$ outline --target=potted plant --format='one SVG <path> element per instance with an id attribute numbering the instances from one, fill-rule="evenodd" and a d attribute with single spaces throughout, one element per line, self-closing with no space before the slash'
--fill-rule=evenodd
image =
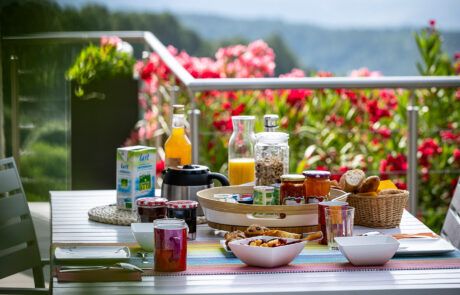
<path id="1" fill-rule="evenodd" d="M 132 47 L 117 37 L 102 37 L 100 46 L 90 45 L 83 49 L 67 73 L 67 77 L 70 82 L 71 96 L 71 167 L 72 189 L 111 189 L 115 188 L 116 154 L 116 148 L 122 146 L 124 142 L 129 136 L 139 118 L 137 95 L 138 91 L 138 81 L 133 79 L 133 68 L 135 60 L 132 56 Z"/>

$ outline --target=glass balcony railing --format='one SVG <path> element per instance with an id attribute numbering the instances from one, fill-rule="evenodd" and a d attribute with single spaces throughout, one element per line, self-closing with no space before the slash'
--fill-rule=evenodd
<path id="1" fill-rule="evenodd" d="M 50 184 L 43 180 L 42 184 L 45 190 L 64 188 L 71 188 L 71 130 L 69 85 L 64 79 L 65 70 L 69 67 L 82 45 L 92 42 L 96 43 L 101 36 L 115 35 L 131 43 L 136 43 L 135 52 L 137 57 L 141 57 L 144 50 L 155 51 L 177 79 L 188 97 L 189 106 L 191 110 L 189 119 L 190 135 L 193 147 L 193 162 L 199 162 L 200 149 L 205 149 L 199 144 L 200 136 L 211 136 L 199 132 L 199 126 L 203 116 L 210 115 L 201 113 L 195 97 L 206 91 L 263 91 L 267 89 L 309 89 L 314 90 L 329 89 L 406 89 L 410 95 L 406 114 L 407 118 L 407 157 L 408 167 L 407 172 L 408 188 L 411 192 L 410 209 L 414 214 L 417 210 L 418 198 L 418 179 L 420 172 L 417 166 L 417 151 L 419 107 L 423 107 L 415 96 L 415 89 L 452 88 L 460 88 L 460 76 L 413 76 L 354 78 L 350 77 L 308 78 L 222 78 L 196 79 L 181 65 L 161 42 L 151 32 L 63 32 L 3 38 L 6 44 L 2 54 L 10 59 L 3 66 L 9 66 L 11 72 L 10 81 L 4 84 L 7 88 L 4 97 L 11 97 L 9 116 L 11 120 L 11 132 L 7 137 L 12 139 L 10 149 L 20 165 L 22 175 L 28 175 L 31 183 L 37 180 L 32 171 L 46 161 L 52 167 L 46 167 L 58 177 Z M 41 149 L 49 150 L 49 146 L 41 146 L 36 143 L 42 134 L 46 134 L 48 143 L 56 142 L 55 155 L 64 155 L 62 163 L 54 161 L 52 157 L 46 160 L 35 154 L 35 158 L 40 158 L 40 165 L 34 160 L 33 153 L 40 153 Z M 161 87 L 159 98 L 170 105 L 176 101 L 175 87 Z M 161 134 L 168 133 L 167 114 L 159 114 L 166 116 L 160 121 L 156 145 L 162 147 Z M 53 63 L 41 63 L 44 55 L 53 56 Z"/>

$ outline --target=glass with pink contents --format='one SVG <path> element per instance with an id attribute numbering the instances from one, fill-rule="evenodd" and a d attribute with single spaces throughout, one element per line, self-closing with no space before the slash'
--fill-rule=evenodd
<path id="1" fill-rule="evenodd" d="M 187 226 L 184 220 L 178 219 L 158 219 L 154 221 L 154 270 L 161 272 L 171 272 L 184 271 L 186 270 L 187 248 Z"/>

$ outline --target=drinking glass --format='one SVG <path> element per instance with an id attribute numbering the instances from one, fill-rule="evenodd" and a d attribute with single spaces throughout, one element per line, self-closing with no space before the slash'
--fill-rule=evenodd
<path id="1" fill-rule="evenodd" d="M 187 248 L 187 226 L 184 220 L 178 219 L 156 219 L 154 222 L 154 270 L 161 272 L 171 272 L 184 271 L 186 270 Z"/>
<path id="2" fill-rule="evenodd" d="M 336 237 L 341 237 L 352 236 L 353 231 L 354 219 L 354 207 L 349 207 L 332 206 L 325 208 L 326 229 L 327 233 L 327 239 L 328 245 L 330 250 L 338 250 L 338 246 L 334 239 Z"/>

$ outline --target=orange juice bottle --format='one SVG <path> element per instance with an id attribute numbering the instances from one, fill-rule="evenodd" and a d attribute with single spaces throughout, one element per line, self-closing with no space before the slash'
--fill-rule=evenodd
<path id="1" fill-rule="evenodd" d="M 228 153 L 228 172 L 229 180 L 231 185 L 238 185 L 254 181 L 255 175 L 254 147 L 255 139 L 254 130 L 253 132 L 255 117 L 253 116 L 233 116 L 232 118 L 233 132 L 229 140 Z"/>
<path id="2" fill-rule="evenodd" d="M 178 166 L 183 165 L 191 164 L 191 150 L 192 148 L 191 143 L 187 136 L 185 132 L 185 124 L 184 105 L 173 105 L 173 110 L 172 129 L 171 134 L 165 143 L 165 149 L 166 167 Z"/>

